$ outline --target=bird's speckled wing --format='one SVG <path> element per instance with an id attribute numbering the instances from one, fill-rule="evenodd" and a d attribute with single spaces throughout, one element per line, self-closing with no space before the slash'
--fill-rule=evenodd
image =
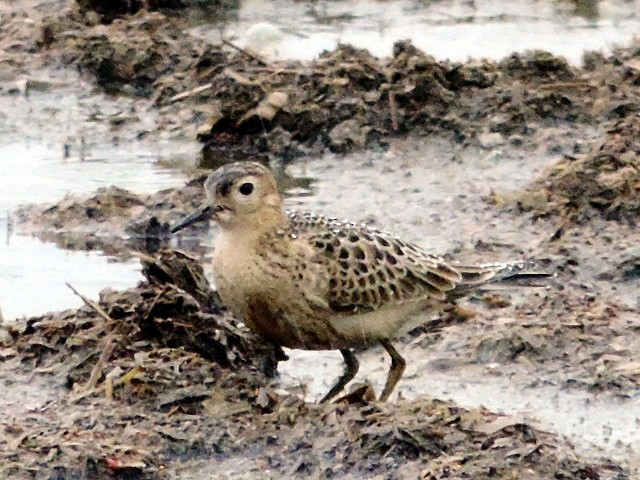
<path id="1" fill-rule="evenodd" d="M 397 238 L 390 234 L 362 225 L 338 221 L 337 219 L 314 215 L 309 213 L 289 212 L 292 235 L 302 237 L 316 250 L 328 272 L 328 304 L 334 311 L 355 313 L 375 310 L 386 304 L 400 303 L 425 298 L 446 299 L 446 292 L 454 288 L 462 279 L 462 275 L 439 257 L 427 253 L 418 247 Z"/>

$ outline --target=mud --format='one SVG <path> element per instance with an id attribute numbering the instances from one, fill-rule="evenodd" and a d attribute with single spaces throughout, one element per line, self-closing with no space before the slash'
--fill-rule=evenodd
<path id="1" fill-rule="evenodd" d="M 530 185 L 517 201 L 519 210 L 532 211 L 538 216 L 560 216 L 572 223 L 585 223 L 595 215 L 601 216 L 608 220 L 615 220 L 635 225 L 640 215 L 640 118 L 636 113 L 615 122 L 607 129 L 601 141 L 592 145 L 587 153 L 579 155 L 568 155 L 543 177 Z M 558 238 L 563 234 L 559 231 Z"/>
<path id="2" fill-rule="evenodd" d="M 122 15 L 107 26 L 99 22 L 100 13 L 85 7 L 66 10 L 61 16 L 42 22 L 40 38 L 32 38 L 28 48 L 54 55 L 62 64 L 71 64 L 87 72 L 106 90 L 150 99 L 162 114 L 157 128 L 175 135 L 197 135 L 204 145 L 204 155 L 220 162 L 235 158 L 276 156 L 286 160 L 305 154 L 315 154 L 327 149 L 342 153 L 363 148 L 386 148 L 389 138 L 444 132 L 461 145 L 511 142 L 528 143 L 533 132 L 561 123 L 575 128 L 633 114 L 638 102 L 637 86 L 640 76 L 636 53 L 637 46 L 618 50 L 609 59 L 595 53 L 586 55 L 584 69 L 573 68 L 562 58 L 540 51 L 512 55 L 499 62 L 475 61 L 464 63 L 439 62 L 406 42 L 397 42 L 391 59 L 380 60 L 363 51 L 345 45 L 321 55 L 319 59 L 310 63 L 268 61 L 227 41 L 221 45 L 211 45 L 182 33 L 184 26 L 179 17 L 140 9 L 134 15 Z"/>
<path id="3" fill-rule="evenodd" d="M 333 405 L 310 405 L 295 395 L 273 390 L 264 379 L 261 346 L 243 326 L 225 314 L 221 314 L 199 264 L 184 254 L 165 252 L 158 259 L 144 258 L 146 281 L 133 290 L 122 292 L 104 291 L 98 303 L 87 300 L 85 308 L 28 319 L 24 325 L 10 326 L 2 343 L 3 371 L 47 376 L 63 392 L 17 417 L 3 418 L 5 439 L 0 445 L 3 478 L 19 477 L 32 471 L 39 478 L 91 478 L 112 475 L 130 478 L 167 478 L 187 468 L 200 458 L 216 464 L 216 468 L 197 468 L 203 478 L 214 473 L 247 478 L 263 470 L 295 477 L 304 475 L 355 478 L 375 472 L 395 479 L 418 475 L 424 478 L 506 478 L 621 478 L 625 470 L 609 462 L 585 463 L 575 458 L 567 441 L 525 423 L 481 409 L 467 410 L 447 402 L 427 400 L 381 404 L 371 401 L 370 387 L 360 388 Z"/>
<path id="4" fill-rule="evenodd" d="M 637 291 L 640 236 L 635 228 L 640 208 L 638 96 L 640 85 L 637 42 L 607 57 L 588 53 L 583 69 L 542 51 L 512 55 L 501 61 L 439 62 L 405 42 L 397 43 L 392 59 L 381 60 L 345 45 L 310 63 L 267 61 L 232 44 L 210 45 L 184 34 L 185 19 L 152 2 L 123 2 L 105 11 L 105 2 L 50 1 L 29 10 L 15 4 L 4 6 L 0 19 L 2 79 L 12 81 L 26 71 L 74 67 L 88 74 L 98 89 L 129 98 L 158 119 L 154 130 L 127 116 L 124 137 L 189 137 L 203 142 L 200 166 L 206 170 L 236 158 L 272 159 L 290 206 L 317 209 L 388 228 L 451 257 L 480 262 L 524 257 L 545 259 L 557 277 L 545 290 L 482 292 L 465 301 L 466 315 L 453 319 L 434 319 L 399 341 L 411 366 L 398 399 L 383 405 L 372 400 L 377 384 L 364 383 L 334 405 L 314 405 L 318 392 L 293 380 L 298 353 L 289 351 L 282 378 L 271 379 L 283 354 L 268 349 L 220 306 L 200 261 L 208 255 L 203 229 L 175 239 L 168 235 L 168 225 L 202 201 L 202 174 L 183 187 L 142 195 L 112 186 L 84 196 L 70 195 L 53 204 L 24 206 L 15 213 L 16 228 L 67 249 L 99 250 L 117 258 L 139 257 L 145 279 L 132 290 L 102 292 L 98 302 L 83 298 L 84 307 L 21 320 L 1 327 L 0 356 L 3 386 L 20 395 L 30 380 L 42 393 L 24 406 L 9 401 L 0 417 L 0 475 L 4 478 L 251 478 L 257 476 L 344 478 L 638 478 L 640 455 L 631 438 L 605 450 L 588 448 L 579 437 L 566 440 L 533 421 L 430 398 L 428 370 L 446 375 L 444 381 L 499 376 L 519 388 L 573 392 L 600 399 L 634 400 L 640 388 L 640 301 Z M 337 154 L 364 152 L 361 157 L 318 156 L 328 150 Z M 194 251 L 196 259 L 172 248 Z M 195 9 L 173 1 L 171 7 Z M 313 372 L 324 371 L 316 359 Z"/>

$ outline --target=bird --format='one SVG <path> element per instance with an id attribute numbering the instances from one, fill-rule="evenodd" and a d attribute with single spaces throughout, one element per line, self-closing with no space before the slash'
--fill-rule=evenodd
<path id="1" fill-rule="evenodd" d="M 498 263 L 466 266 L 451 263 L 415 244 L 403 240 L 388 232 L 365 225 L 311 213 L 285 210 L 273 172 L 266 166 L 255 161 L 242 161 L 224 165 L 212 173 L 204 183 L 206 199 L 203 205 L 170 228 L 173 233 L 197 222 L 212 220 L 219 226 L 213 253 L 213 277 L 221 302 L 253 332 L 274 347 L 311 350 L 339 350 L 344 360 L 344 372 L 320 402 L 326 402 L 337 396 L 356 375 L 360 365 L 352 350 L 380 344 L 392 359 L 380 400 L 388 400 L 405 370 L 406 362 L 393 345 L 392 340 L 420 323 L 425 314 L 441 311 L 472 290 L 490 282 L 502 281 L 531 272 L 534 262 Z"/>

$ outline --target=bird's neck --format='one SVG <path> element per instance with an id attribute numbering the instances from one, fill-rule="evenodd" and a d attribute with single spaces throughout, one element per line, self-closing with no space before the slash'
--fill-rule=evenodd
<path id="1" fill-rule="evenodd" d="M 282 207 L 273 207 L 247 216 L 240 222 L 233 224 L 222 226 L 221 235 L 225 237 L 227 241 L 231 241 L 237 244 L 241 248 L 251 248 L 258 244 L 264 237 L 279 231 L 287 230 L 289 226 L 289 219 Z"/>

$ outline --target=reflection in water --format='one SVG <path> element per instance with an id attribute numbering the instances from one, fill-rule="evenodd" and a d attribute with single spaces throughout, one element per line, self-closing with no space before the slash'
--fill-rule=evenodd
<path id="1" fill-rule="evenodd" d="M 315 178 L 302 174 L 294 176 L 287 173 L 282 163 L 278 163 L 271 166 L 280 191 L 285 197 L 311 197 L 314 193 L 313 186 L 316 181 Z"/>
<path id="2" fill-rule="evenodd" d="M 14 225 L 12 216 L 11 215 L 7 210 L 6 215 L 6 233 L 5 242 L 7 246 L 9 245 L 10 239 L 13 232 Z"/>
<path id="3" fill-rule="evenodd" d="M 259 156 L 254 155 L 251 159 L 247 158 L 246 150 L 242 145 L 238 145 L 233 143 L 221 145 L 215 145 L 212 143 L 207 143 L 202 149 L 200 158 L 197 164 L 198 168 L 202 168 L 214 170 L 228 163 L 239 161 L 251 160 L 266 163 L 268 159 L 267 155 Z"/>

